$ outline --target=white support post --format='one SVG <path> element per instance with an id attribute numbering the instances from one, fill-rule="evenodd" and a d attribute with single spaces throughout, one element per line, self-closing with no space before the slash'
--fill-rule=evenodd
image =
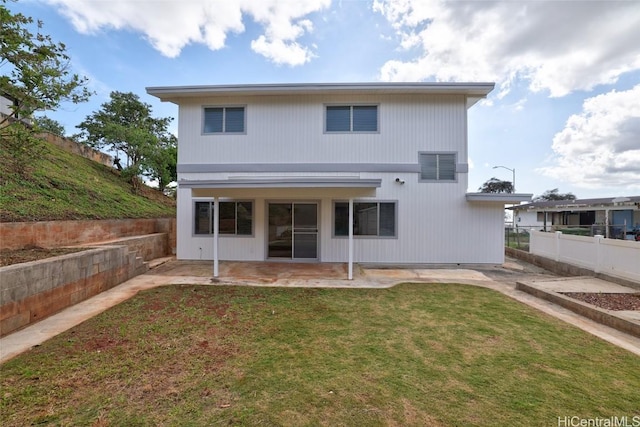
<path id="1" fill-rule="evenodd" d="M 609 238 L 609 209 L 605 209 L 605 231 L 604 236 L 605 238 Z"/>
<path id="2" fill-rule="evenodd" d="M 218 248 L 219 226 L 219 208 L 218 197 L 214 197 L 214 203 L 213 208 L 214 212 L 213 223 L 213 235 L 214 239 L 213 248 L 214 263 L 213 270 L 213 277 L 216 278 L 219 276 L 219 261 Z"/>
<path id="3" fill-rule="evenodd" d="M 349 200 L 349 218 L 348 222 L 349 226 L 348 249 L 348 280 L 353 280 L 353 256 L 354 252 L 353 243 L 353 200 L 351 197 Z"/>
<path id="4" fill-rule="evenodd" d="M 560 261 L 560 240 L 563 233 L 560 231 L 556 231 L 555 234 L 555 250 L 554 259 L 556 262 Z"/>

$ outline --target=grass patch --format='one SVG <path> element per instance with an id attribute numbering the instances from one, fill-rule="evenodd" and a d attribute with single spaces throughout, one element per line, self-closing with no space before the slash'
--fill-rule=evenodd
<path id="1" fill-rule="evenodd" d="M 0 266 L 6 266 L 21 263 L 34 261 L 57 256 L 80 252 L 86 250 L 86 248 L 49 248 L 33 247 L 34 246 L 15 250 L 0 249 Z"/>
<path id="2" fill-rule="evenodd" d="M 7 165 L 0 158 L 0 221 L 7 222 L 25 221 L 99 219 L 175 217 L 175 200 L 165 196 L 157 190 L 144 186 L 139 193 L 134 193 L 131 185 L 112 168 L 60 149 L 56 146 L 43 142 L 41 154 L 30 163 L 28 172 L 22 174 L 12 173 Z"/>
<path id="3" fill-rule="evenodd" d="M 407 284 L 384 290 L 308 289 L 172 286 L 146 291 L 3 365 L 0 420 L 1 426 L 44 425 L 399 425 L 557 425 L 557 417 L 578 416 L 586 418 L 639 415 L 638 398 L 640 383 L 638 357 L 488 289 L 452 284 Z"/>

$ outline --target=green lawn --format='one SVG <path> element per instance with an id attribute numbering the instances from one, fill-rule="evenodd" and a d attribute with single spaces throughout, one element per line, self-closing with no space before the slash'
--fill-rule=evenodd
<path id="1" fill-rule="evenodd" d="M 0 426 L 46 425 L 147 426 L 165 425 L 295 425 L 358 426 L 397 425 L 558 426 L 558 417 L 602 418 L 640 415 L 640 358 L 488 289 L 452 284 L 407 284 L 384 290 L 308 289 L 183 286 L 169 286 L 148 291 L 2 365 Z"/>

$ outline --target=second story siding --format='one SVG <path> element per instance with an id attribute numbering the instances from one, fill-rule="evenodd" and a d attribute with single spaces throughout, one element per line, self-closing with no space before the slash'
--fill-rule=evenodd
<path id="1" fill-rule="evenodd" d="M 179 147 L 178 160 L 180 164 L 269 163 L 416 163 L 419 151 L 458 152 L 459 161 L 466 162 L 467 112 L 465 95 L 412 94 L 375 94 L 339 95 L 305 94 L 296 95 L 252 96 L 192 98 L 180 103 L 179 122 Z M 378 129 L 374 132 L 325 133 L 325 109 L 327 105 L 375 105 L 378 109 Z M 244 106 L 245 126 L 244 133 L 203 133 L 204 107 L 233 107 Z"/>

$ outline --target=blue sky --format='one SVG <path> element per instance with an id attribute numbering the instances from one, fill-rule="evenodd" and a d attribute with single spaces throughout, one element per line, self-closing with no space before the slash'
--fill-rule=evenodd
<path id="1" fill-rule="evenodd" d="M 58 111 L 46 113 L 63 124 L 68 135 L 77 132 L 76 125 L 107 101 L 111 91 L 134 92 L 153 107 L 155 117 L 177 117 L 177 107 L 146 95 L 146 86 L 311 82 L 432 81 L 492 81 L 497 85 L 487 100 L 475 105 L 469 113 L 470 192 L 492 177 L 511 181 L 511 171 L 491 168 L 497 164 L 516 169 L 516 191 L 537 195 L 555 187 L 583 198 L 640 195 L 640 42 L 640 5 L 639 1 L 509 0 L 496 1 L 386 0 L 365 1 L 307 0 L 38 0 L 23 0 L 6 5 L 10 9 L 43 21 L 43 32 L 66 44 L 74 72 L 89 77 L 89 88 L 96 92 L 90 102 L 78 105 L 66 104 Z"/>

